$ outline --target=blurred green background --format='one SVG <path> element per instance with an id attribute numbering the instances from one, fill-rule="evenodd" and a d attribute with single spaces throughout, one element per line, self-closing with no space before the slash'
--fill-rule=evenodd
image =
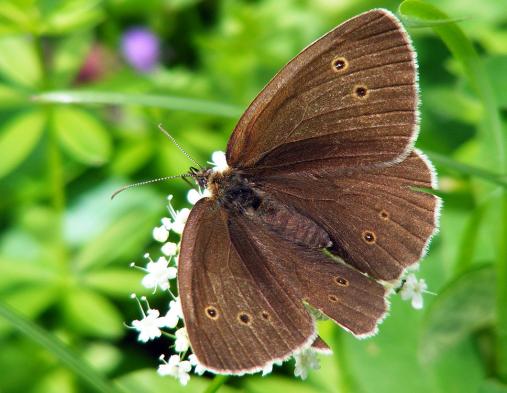
<path id="1" fill-rule="evenodd" d="M 176 208 L 184 207 L 187 185 L 179 180 L 133 189 L 110 202 L 110 193 L 125 183 L 186 172 L 190 163 L 156 128 L 161 122 L 197 161 L 206 162 L 214 150 L 224 150 L 229 135 L 242 111 L 274 74 L 305 46 L 347 18 L 372 8 L 385 7 L 396 13 L 401 2 L 374 0 L 255 0 L 248 1 L 166 0 L 1 0 L 0 5 L 0 392 L 201 392 L 210 387 L 211 376 L 195 377 L 185 389 L 174 379 L 156 375 L 157 355 L 168 350 L 162 340 L 143 346 L 122 323 L 139 317 L 139 312 L 129 293 L 148 294 L 139 285 L 143 273 L 127 268 L 132 259 L 141 264 L 145 250 L 159 250 L 150 234 L 164 214 L 167 193 L 175 194 Z M 406 1 L 399 10 L 417 48 L 420 68 L 422 129 L 416 145 L 427 152 L 438 169 L 444 206 L 441 229 L 419 271 L 437 296 L 425 296 L 426 307 L 418 312 L 393 295 L 391 311 L 376 337 L 359 341 L 325 321 L 320 331 L 336 353 L 321 359 L 322 368 L 303 382 L 292 377 L 292 367 L 285 366 L 266 377 L 230 378 L 220 391 L 380 393 L 411 392 L 507 392 L 507 215 L 505 143 L 507 136 L 507 0 L 435 0 L 426 3 Z M 158 56 L 136 49 L 125 55 L 125 36 L 133 26 L 148 29 L 161 46 Z M 166 304 L 168 300 L 159 296 L 154 303 Z M 136 64 L 136 56 L 148 57 Z"/>

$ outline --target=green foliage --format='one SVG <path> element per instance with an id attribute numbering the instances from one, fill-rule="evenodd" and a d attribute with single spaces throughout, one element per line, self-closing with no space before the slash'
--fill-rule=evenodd
<path id="1" fill-rule="evenodd" d="M 418 392 L 498 393 L 507 391 L 507 168 L 505 152 L 507 145 L 507 8 L 501 1 L 439 0 L 290 1 L 114 0 L 5 0 L 0 2 L 0 227 L 0 391 L 4 393 L 31 392 L 202 392 L 206 391 L 367 393 Z M 413 38 L 421 68 L 422 126 L 418 147 L 428 152 L 440 174 L 440 194 L 445 202 L 440 231 L 419 271 L 437 296 L 427 296 L 424 310 L 417 313 L 393 294 L 390 314 L 375 337 L 359 341 L 327 321 L 319 322 L 321 335 L 334 348 L 335 355 L 321 358 L 322 367 L 304 382 L 294 379 L 288 366 L 277 367 L 272 375 L 212 380 L 210 375 L 194 377 L 185 389 L 171 378 L 156 375 L 157 357 L 168 348 L 140 345 L 122 322 L 139 318 L 139 311 L 128 294 L 146 292 L 140 286 L 141 272 L 127 268 L 131 260 L 143 265 L 142 254 L 153 246 L 150 233 L 163 215 L 166 194 L 174 194 L 176 205 L 185 203 L 186 184 L 178 180 L 131 190 L 110 201 L 111 193 L 125 183 L 181 173 L 191 164 L 156 128 L 161 122 L 192 156 L 204 164 L 214 150 L 222 150 L 242 111 L 270 78 L 299 50 L 348 17 L 374 7 L 386 7 L 399 13 Z M 134 24 L 150 27 L 162 40 L 162 62 L 150 72 L 141 74 L 127 64 L 120 52 L 122 33 Z M 154 301 L 166 304 L 169 299 L 159 296 Z"/>

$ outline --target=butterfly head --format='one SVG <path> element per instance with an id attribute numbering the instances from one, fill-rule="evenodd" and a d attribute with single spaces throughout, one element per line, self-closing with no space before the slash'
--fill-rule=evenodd
<path id="1" fill-rule="evenodd" d="M 194 167 L 191 167 L 189 171 L 189 176 L 192 177 L 201 188 L 206 189 L 208 186 L 209 179 L 212 173 L 212 169 L 210 168 L 202 168 L 198 169 Z"/>

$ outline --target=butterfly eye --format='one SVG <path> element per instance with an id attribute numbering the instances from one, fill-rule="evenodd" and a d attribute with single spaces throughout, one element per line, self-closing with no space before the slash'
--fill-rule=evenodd
<path id="1" fill-rule="evenodd" d="M 348 68 L 348 64 L 347 60 L 343 57 L 335 57 L 332 62 L 331 64 L 332 70 L 336 72 L 340 72 L 345 70 Z"/>
<path id="2" fill-rule="evenodd" d="M 212 306 L 207 306 L 205 310 L 207 316 L 210 318 L 215 320 L 218 319 L 218 312 L 216 308 Z"/>
<path id="3" fill-rule="evenodd" d="M 251 320 L 251 319 L 250 315 L 244 312 L 243 312 L 238 315 L 238 320 L 242 323 L 246 325 L 250 324 Z"/>
<path id="4" fill-rule="evenodd" d="M 366 86 L 361 85 L 359 86 L 355 86 L 354 89 L 354 93 L 357 98 L 363 99 L 367 97 L 369 92 Z"/>
<path id="5" fill-rule="evenodd" d="M 362 234 L 363 239 L 366 243 L 370 244 L 374 244 L 376 241 L 376 237 L 373 231 L 364 231 Z"/>

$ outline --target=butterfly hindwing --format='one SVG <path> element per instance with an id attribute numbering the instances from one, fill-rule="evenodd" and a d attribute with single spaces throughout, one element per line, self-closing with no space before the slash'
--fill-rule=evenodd
<path id="1" fill-rule="evenodd" d="M 333 243 L 332 252 L 338 255 L 347 263 L 377 279 L 392 280 L 398 279 L 405 269 L 419 261 L 436 229 L 440 202 L 438 197 L 414 188 L 429 189 L 434 188 L 435 176 L 429 162 L 417 151 L 413 151 L 404 161 L 386 168 L 336 174 L 332 172 L 306 172 L 278 174 L 271 177 L 267 176 L 252 180 L 262 184 L 265 191 L 295 208 L 315 221 L 327 231 Z"/>
<path id="2" fill-rule="evenodd" d="M 387 305 L 385 300 L 386 290 L 382 285 L 356 270 L 352 267 L 333 260 L 320 249 L 311 249 L 278 236 L 267 227 L 259 223 L 255 217 L 240 216 L 230 221 L 229 225 L 233 244 L 240 245 L 253 242 L 252 250 L 261 256 L 262 262 L 273 275 L 277 277 L 279 282 L 295 291 L 299 300 L 305 303 L 309 307 L 327 316 L 357 336 L 367 336 L 375 333 L 378 323 L 383 317 L 387 309 Z M 252 251 L 240 246 L 238 251 L 247 259 Z"/>

